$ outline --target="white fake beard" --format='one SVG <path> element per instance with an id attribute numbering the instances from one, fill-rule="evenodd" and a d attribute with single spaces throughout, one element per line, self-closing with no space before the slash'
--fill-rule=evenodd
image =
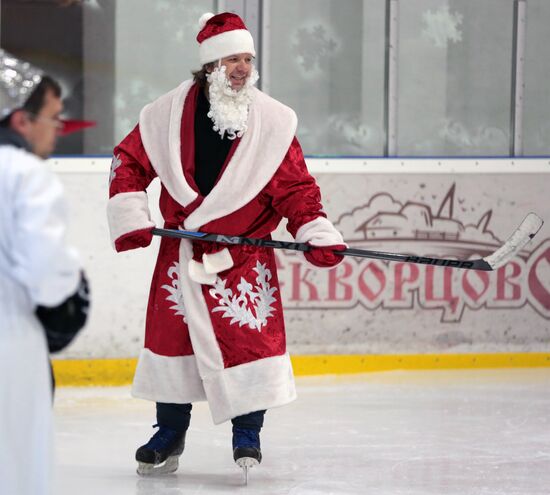
<path id="1" fill-rule="evenodd" d="M 257 70 L 253 67 L 251 74 L 246 80 L 244 86 L 239 90 L 233 90 L 229 81 L 226 75 L 226 66 L 216 67 L 207 77 L 209 84 L 209 90 L 210 110 L 207 115 L 211 118 L 214 124 L 213 129 L 219 133 L 222 139 L 227 132 L 227 137 L 232 140 L 243 135 L 247 129 L 247 125 L 249 106 L 252 100 L 252 88 L 259 78 Z"/>

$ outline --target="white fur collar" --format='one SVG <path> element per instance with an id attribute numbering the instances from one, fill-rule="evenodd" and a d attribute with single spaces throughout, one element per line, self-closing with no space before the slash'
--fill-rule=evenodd
<path id="1" fill-rule="evenodd" d="M 184 228 L 194 230 L 211 221 L 225 216 L 241 208 L 259 194 L 273 176 L 284 158 L 295 134 L 297 125 L 297 118 L 293 110 L 254 88 L 254 98 L 249 110 L 248 130 L 243 136 L 219 181 L 195 211 L 191 213 L 184 223 Z M 181 160 L 180 143 L 181 119 L 186 96 L 193 83 L 189 80 L 145 107 L 140 114 L 140 131 L 143 144 L 154 169 L 173 199 L 184 206 L 195 200 L 198 195 L 187 182 L 184 176 Z"/>

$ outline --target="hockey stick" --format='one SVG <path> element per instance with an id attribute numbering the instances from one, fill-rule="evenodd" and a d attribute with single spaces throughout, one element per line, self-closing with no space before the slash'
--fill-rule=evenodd
<path id="1" fill-rule="evenodd" d="M 504 265 L 514 257 L 536 234 L 544 223 L 535 213 L 529 213 L 518 227 L 501 247 L 491 254 L 483 258 L 471 260 L 458 260 L 416 256 L 358 249 L 347 249 L 333 252 L 340 255 L 421 264 L 467 269 L 489 271 L 495 270 Z M 311 249 L 310 245 L 305 243 L 270 240 L 189 231 L 153 228 L 152 232 L 154 235 L 222 243 L 222 244 L 249 245 L 278 249 L 285 249 L 306 252 Z"/>

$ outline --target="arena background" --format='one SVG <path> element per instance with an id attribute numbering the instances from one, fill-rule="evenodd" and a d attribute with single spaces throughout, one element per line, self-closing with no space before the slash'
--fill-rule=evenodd
<path id="1" fill-rule="evenodd" d="M 185 80 L 197 66 L 196 23 L 202 12 L 231 10 L 242 15 L 257 41 L 261 89 L 294 108 L 299 116 L 299 135 L 310 169 L 320 184 L 327 213 L 352 247 L 440 256 L 479 257 L 497 248 L 531 210 L 550 222 L 548 191 L 550 167 L 550 103 L 547 86 L 550 74 L 550 60 L 545 54 L 549 40 L 550 3 L 544 0 L 363 0 L 191 1 L 101 0 L 24 2 L 1 0 L 1 46 L 47 70 L 61 80 L 66 96 L 67 117 L 97 120 L 97 128 L 63 139 L 51 165 L 60 175 L 68 193 L 71 218 L 70 238 L 82 254 L 94 296 L 89 324 L 72 346 L 56 357 L 54 365 L 59 384 L 113 384 L 130 382 L 142 341 L 147 294 L 158 242 L 150 248 L 116 255 L 110 244 L 106 219 L 107 187 L 112 147 L 136 124 L 140 107 Z M 338 373 L 404 368 L 550 366 L 550 232 L 548 223 L 517 259 L 495 272 L 487 273 L 349 259 L 332 271 L 314 271 L 292 253 L 278 253 L 290 353 L 297 374 Z M 158 183 L 149 192 L 151 206 L 158 200 Z M 289 239 L 283 224 L 275 237 Z M 19 37 L 22 28 L 35 36 Z"/>

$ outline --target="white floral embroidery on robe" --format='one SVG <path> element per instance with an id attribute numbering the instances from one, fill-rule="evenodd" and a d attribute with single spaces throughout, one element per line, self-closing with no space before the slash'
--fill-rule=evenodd
<path id="1" fill-rule="evenodd" d="M 110 170 L 109 183 L 109 188 L 116 175 L 116 169 L 122 164 L 122 160 L 120 158 L 120 153 L 119 155 L 113 156 Z"/>
<path id="2" fill-rule="evenodd" d="M 255 287 L 243 277 L 237 287 L 239 294 L 233 294 L 232 289 L 225 287 L 227 280 L 222 280 L 219 276 L 209 294 L 220 303 L 211 311 L 216 312 L 223 312 L 222 318 L 231 318 L 230 324 L 238 323 L 240 327 L 247 325 L 250 329 L 254 329 L 261 333 L 261 328 L 267 325 L 267 318 L 272 317 L 275 310 L 271 304 L 277 300 L 273 295 L 277 288 L 270 286 L 269 281 L 272 277 L 271 272 L 265 265 L 257 262 L 254 270 L 258 275 L 255 280 L 257 285 Z"/>
<path id="3" fill-rule="evenodd" d="M 183 321 L 187 323 L 186 315 L 186 311 L 180 286 L 179 279 L 179 263 L 174 261 L 174 264 L 169 268 L 167 273 L 169 277 L 172 281 L 172 285 L 162 285 L 162 288 L 168 291 L 170 294 L 165 300 L 175 303 L 175 304 L 169 308 L 175 310 L 175 314 L 183 316 Z"/>

